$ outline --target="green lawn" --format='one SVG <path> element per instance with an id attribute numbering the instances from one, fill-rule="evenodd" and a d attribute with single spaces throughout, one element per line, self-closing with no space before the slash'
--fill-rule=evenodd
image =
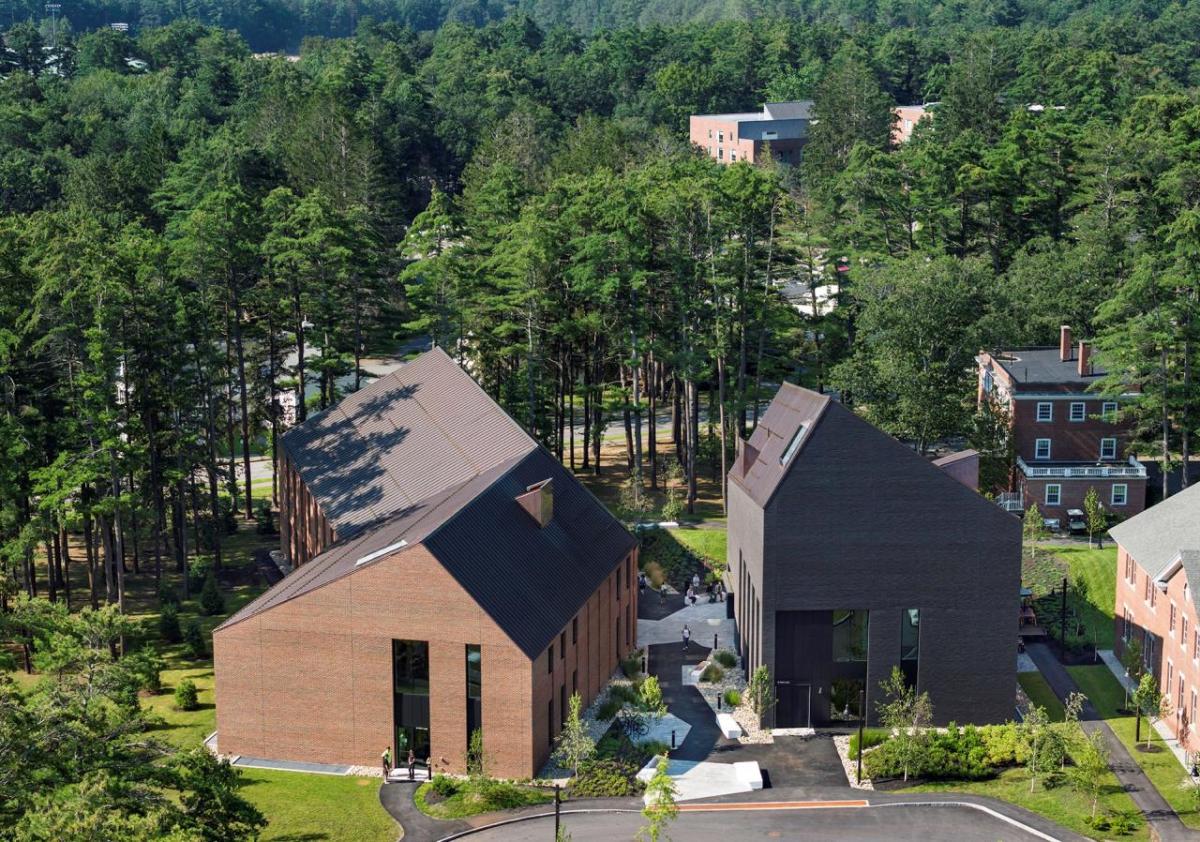
<path id="1" fill-rule="evenodd" d="M 1200 814 L 1194 809 L 1190 793 L 1181 787 L 1186 774 L 1178 760 L 1148 723 L 1143 719 L 1141 730 L 1144 745 L 1146 735 L 1150 733 L 1152 753 L 1142 752 L 1135 744 L 1135 718 L 1119 713 L 1125 702 L 1125 694 L 1120 684 L 1105 665 L 1067 667 L 1072 677 L 1130 752 L 1154 785 L 1186 824 L 1191 828 L 1200 829 Z"/>
<path id="2" fill-rule="evenodd" d="M 294 842 L 301 840 L 321 840 L 325 842 L 394 842 L 400 834 L 399 827 L 381 807 L 378 797 L 381 779 L 318 775 L 249 769 L 243 771 L 243 794 L 270 819 L 270 824 L 261 837 L 263 841 Z"/>
<path id="3" fill-rule="evenodd" d="M 1020 685 L 1033 704 L 1044 708 L 1051 721 L 1058 722 L 1063 721 L 1065 714 L 1063 705 L 1040 673 L 1036 672 L 1018 674 L 1018 680 Z"/>
<path id="4" fill-rule="evenodd" d="M 1084 598 L 1077 606 L 1090 636 L 1094 634 L 1097 648 L 1112 649 L 1114 644 L 1114 631 L 1113 616 L 1115 607 L 1116 547 L 1111 545 L 1101 549 L 1090 549 L 1086 545 L 1070 546 L 1054 546 L 1052 553 L 1067 564 L 1071 585 L 1082 589 Z"/>
<path id="5" fill-rule="evenodd" d="M 715 529 L 703 529 L 683 527 L 671 530 L 671 534 L 678 540 L 700 555 L 723 563 L 727 563 L 727 532 L 725 528 Z"/>
<path id="6" fill-rule="evenodd" d="M 1038 783 L 1031 794 L 1028 772 L 1022 768 L 1006 769 L 996 778 L 987 781 L 965 782 L 960 781 L 928 783 L 913 787 L 903 792 L 963 792 L 996 798 L 1019 806 L 1046 817 L 1082 835 L 1092 837 L 1095 833 L 1085 823 L 1090 816 L 1090 799 L 1081 796 L 1067 783 L 1048 790 Z M 1106 792 L 1101 796 L 1099 812 L 1137 812 L 1130 796 L 1122 790 L 1115 776 L 1110 773 Z M 1149 840 L 1151 835 L 1144 821 L 1139 821 L 1138 831 L 1119 838 L 1131 840 Z"/>

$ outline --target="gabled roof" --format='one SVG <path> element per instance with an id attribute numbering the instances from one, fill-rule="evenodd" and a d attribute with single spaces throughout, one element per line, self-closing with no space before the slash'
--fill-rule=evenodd
<path id="1" fill-rule="evenodd" d="M 754 459 L 746 473 L 743 459 L 737 459 L 728 477 L 745 490 L 759 507 L 766 508 L 791 471 L 806 471 L 805 458 L 810 446 L 822 452 L 810 456 L 810 465 L 814 458 L 829 466 L 830 449 L 818 441 L 836 429 L 840 443 L 832 454 L 844 483 L 851 479 L 869 486 L 881 472 L 877 459 L 887 458 L 893 469 L 943 494 L 939 507 L 949 512 L 954 505 L 976 506 L 985 518 L 1016 521 L 1012 516 L 949 474 L 943 466 L 938 466 L 892 436 L 877 428 L 828 396 L 784 382 L 777 393 L 743 452 Z M 789 444 L 798 433 L 800 437 L 793 452 L 787 460 Z M 874 452 L 873 458 L 862 458 L 862 452 Z M 889 493 L 887 489 L 879 489 L 880 495 Z M 954 454 L 962 459 L 967 454 Z"/>
<path id="2" fill-rule="evenodd" d="M 338 526 L 339 541 L 230 617 L 220 628 L 238 623 L 374 565 L 380 564 L 422 544 L 530 659 L 541 653 L 631 549 L 637 541 L 553 456 L 530 438 L 442 351 L 431 351 L 403 367 L 392 382 L 365 401 L 358 398 L 333 426 L 326 420 L 334 410 L 319 416 L 320 435 L 292 436 L 287 455 L 321 486 L 318 504 L 333 501 L 349 532 Z M 431 440 L 416 426 L 432 423 L 467 466 L 491 463 L 463 478 L 461 467 L 451 471 L 451 484 L 437 482 L 438 471 L 447 464 L 442 454 L 426 449 L 407 451 L 384 444 L 380 470 L 372 470 L 372 443 L 355 420 L 370 403 L 370 423 L 378 428 L 406 426 L 416 440 Z M 549 479 L 553 484 L 553 515 L 544 528 L 524 510 L 516 498 L 531 486 Z M 368 493 L 373 489 L 433 487 L 443 486 L 382 516 L 380 500 L 394 498 Z M 364 489 L 354 487 L 355 476 L 327 457 L 309 456 L 299 443 L 312 441 L 335 453 L 347 453 L 363 473 Z M 372 508 L 371 518 L 356 518 L 350 500 Z M 463 430 L 460 418 L 474 419 L 474 428 Z M 353 440 L 347 447 L 340 443 L 338 433 Z M 425 403 L 413 408 L 418 393 Z M 490 406 L 481 409 L 479 395 Z"/>
<path id="3" fill-rule="evenodd" d="M 536 447 L 532 439 L 439 347 L 425 353 L 284 434 L 280 439 L 288 457 L 339 538 L 344 538 L 456 486 Z"/>
<path id="4" fill-rule="evenodd" d="M 787 465 L 782 462 L 786 449 L 803 427 L 806 437 L 817 424 L 831 401 L 830 397 L 785 382 L 781 386 L 750 438 L 746 454 L 754 457 L 748 471 L 743 472 L 740 458 L 729 475 L 742 487 L 761 508 L 766 506 L 792 463 L 796 462 L 799 452 L 794 453 Z M 804 444 L 803 436 L 797 444 L 801 450 Z"/>
<path id="5" fill-rule="evenodd" d="M 1181 551 L 1200 549 L 1200 485 L 1193 485 L 1110 529 L 1110 536 L 1152 577 L 1157 577 L 1174 561 Z M 1192 581 L 1192 589 L 1200 589 L 1200 582 Z"/>

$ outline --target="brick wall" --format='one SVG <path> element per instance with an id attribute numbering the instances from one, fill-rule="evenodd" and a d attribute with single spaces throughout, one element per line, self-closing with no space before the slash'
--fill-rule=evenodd
<path id="1" fill-rule="evenodd" d="M 615 572 L 581 608 L 578 643 L 572 648 L 570 623 L 565 629 L 569 652 L 565 662 L 559 658 L 557 637 L 553 681 L 547 671 L 545 652 L 531 662 L 428 552 L 418 545 L 214 634 L 218 740 L 221 753 L 313 762 L 374 765 L 385 746 L 393 746 L 392 639 L 424 640 L 429 642 L 432 762 L 437 770 L 464 771 L 467 740 L 466 725 L 465 645 L 480 644 L 482 657 L 484 750 L 493 775 L 522 778 L 535 774 L 549 754 L 546 705 L 565 677 L 569 696 L 571 670 L 580 670 L 579 690 L 587 706 L 617 664 L 614 641 Z M 636 618 L 636 588 L 630 589 L 623 576 L 622 612 L 627 600 Z"/>
<path id="2" fill-rule="evenodd" d="M 1156 676 L 1161 690 L 1169 696 L 1173 713 L 1163 721 L 1176 737 L 1180 737 L 1184 722 L 1182 714 L 1186 712 L 1188 728 L 1182 733 L 1187 747 L 1195 752 L 1200 746 L 1192 700 L 1193 691 L 1200 695 L 1200 651 L 1197 647 L 1197 616 L 1185 573 L 1181 570 L 1170 577 L 1165 593 L 1151 583 L 1152 602 L 1146 598 L 1147 572 L 1122 548 L 1118 547 L 1116 570 L 1115 620 L 1116 624 L 1116 652 L 1121 655 L 1127 637 L 1143 642 L 1145 630 L 1158 637 L 1153 653 L 1144 653 L 1149 671 Z M 1179 708 L 1179 679 L 1183 681 L 1183 712 Z M 1171 606 L 1175 608 L 1174 628 L 1171 624 Z"/>
<path id="3" fill-rule="evenodd" d="M 336 533 L 322 513 L 315 499 L 305 485 L 285 452 L 281 449 L 278 459 L 278 472 L 280 487 L 280 535 L 281 549 L 296 567 L 302 566 L 338 539 Z"/>

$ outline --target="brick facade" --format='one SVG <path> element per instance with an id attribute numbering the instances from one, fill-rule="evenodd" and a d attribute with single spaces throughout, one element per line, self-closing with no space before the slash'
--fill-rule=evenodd
<path id="1" fill-rule="evenodd" d="M 279 516 L 281 549 L 295 567 L 300 567 L 336 541 L 338 536 L 321 511 L 319 506 L 282 448 L 278 457 L 278 466 L 280 511 Z"/>
<path id="2" fill-rule="evenodd" d="M 480 644 L 482 661 L 482 732 L 491 775 L 522 778 L 535 775 L 550 755 L 550 740 L 560 729 L 560 686 L 569 697 L 575 685 L 587 706 L 635 643 L 635 631 L 624 623 L 627 612 L 635 624 L 637 592 L 626 570 L 636 570 L 636 550 L 618 566 L 579 610 L 577 633 L 570 623 L 555 640 L 553 672 L 547 668 L 548 650 L 531 661 L 423 546 L 417 545 L 273 608 L 216 630 L 213 638 L 216 680 L 218 747 L 223 754 L 326 763 L 375 765 L 385 747 L 393 746 L 392 640 L 424 640 L 429 644 L 431 762 L 435 770 L 464 772 L 467 741 L 465 646 Z M 551 699 L 554 703 L 553 722 L 547 714 Z M 559 640 L 566 641 L 565 658 Z"/>
<path id="3" fill-rule="evenodd" d="M 1161 690 L 1171 701 L 1171 715 L 1162 721 L 1192 752 L 1200 748 L 1200 740 L 1197 736 L 1197 705 L 1200 701 L 1200 626 L 1186 575 L 1182 569 L 1169 578 L 1164 592 L 1152 579 L 1144 568 L 1122 547 L 1118 546 L 1116 570 L 1115 625 L 1117 655 L 1122 655 L 1127 641 L 1136 639 L 1143 647 L 1143 659 L 1147 670 L 1157 678 Z M 1185 715 L 1188 727 L 1182 735 Z M 1182 710 L 1180 704 L 1182 680 Z"/>

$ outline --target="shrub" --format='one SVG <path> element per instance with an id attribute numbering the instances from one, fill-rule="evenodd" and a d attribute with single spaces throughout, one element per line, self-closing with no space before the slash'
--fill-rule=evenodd
<path id="1" fill-rule="evenodd" d="M 724 675 L 724 671 L 721 667 L 714 663 L 710 663 L 701 673 L 700 680 L 704 682 L 714 683 L 721 680 Z"/>
<path id="2" fill-rule="evenodd" d="M 621 797 L 639 795 L 643 786 L 635 777 L 640 768 L 634 764 L 615 759 L 594 759 L 583 764 L 578 775 L 571 784 L 571 796 L 576 798 L 593 797 Z"/>
<path id="3" fill-rule="evenodd" d="M 192 620 L 188 624 L 184 632 L 183 640 L 187 647 L 189 652 L 194 659 L 200 660 L 206 658 L 208 654 L 207 642 L 203 632 L 198 621 Z"/>
<path id="4" fill-rule="evenodd" d="M 600 721 L 611 721 L 625 704 L 621 699 L 615 697 L 611 694 L 601 703 L 596 712 L 596 718 Z"/>
<path id="5" fill-rule="evenodd" d="M 622 704 L 638 704 L 641 700 L 640 693 L 632 684 L 614 684 L 609 691 L 609 699 L 616 699 L 620 700 Z"/>
<path id="6" fill-rule="evenodd" d="M 159 616 L 158 625 L 159 635 L 165 642 L 173 644 L 182 641 L 182 632 L 178 616 L 178 610 L 174 604 L 165 604 L 162 609 Z"/>
<path id="7" fill-rule="evenodd" d="M 681 584 L 685 582 L 690 582 L 694 574 L 705 575 L 706 569 L 702 558 L 685 545 L 677 540 L 669 529 L 653 529 L 642 533 L 640 556 L 645 559 L 647 571 L 652 563 L 657 564 L 663 573 L 665 581 Z"/>
<path id="8" fill-rule="evenodd" d="M 946 733 L 926 732 L 922 735 L 921 748 L 914 757 L 910 756 L 908 766 L 909 778 L 918 777 L 930 780 L 980 780 L 992 777 L 999 771 L 988 760 L 988 753 L 979 730 L 973 726 L 959 728 L 952 724 Z M 900 778 L 904 770 L 903 746 L 896 740 L 888 739 L 872 752 L 864 755 L 864 767 L 871 778 Z"/>
<path id="9" fill-rule="evenodd" d="M 443 774 L 436 774 L 432 780 L 431 785 L 431 789 L 438 795 L 443 798 L 448 798 L 454 795 L 459 791 L 460 785 L 460 781 Z"/>
<path id="10" fill-rule="evenodd" d="M 888 731 L 884 729 L 865 729 L 863 732 L 863 751 L 882 744 L 887 741 L 890 735 Z M 856 757 L 858 752 L 859 736 L 856 732 L 850 738 L 848 751 L 851 757 Z"/>
<path id="11" fill-rule="evenodd" d="M 731 652 L 727 650 L 719 650 L 712 655 L 712 660 L 719 664 L 726 669 L 730 669 L 736 666 L 737 660 L 736 656 Z"/>
<path id="12" fill-rule="evenodd" d="M 1026 764 L 1028 760 L 1028 746 L 1019 731 L 1015 723 L 1010 722 L 1002 725 L 985 726 L 979 729 L 983 741 L 989 764 L 997 768 Z"/>
<path id="13" fill-rule="evenodd" d="M 158 598 L 161 606 L 173 605 L 178 606 L 180 602 L 178 593 L 173 586 L 165 582 L 160 584 L 158 592 Z"/>
<path id="14" fill-rule="evenodd" d="M 211 616 L 222 614 L 225 609 L 224 599 L 217 582 L 215 571 L 210 570 L 205 578 L 200 597 L 200 605 L 204 614 Z"/>
<path id="15" fill-rule="evenodd" d="M 642 659 L 640 653 L 634 652 L 621 662 L 621 668 L 624 675 L 631 680 L 637 678 L 641 673 Z"/>
<path id="16" fill-rule="evenodd" d="M 639 747 L 646 761 L 653 757 L 660 755 L 667 755 L 671 749 L 667 743 L 654 740 L 642 743 Z M 644 765 L 644 763 L 638 765 Z"/>
<path id="17" fill-rule="evenodd" d="M 270 501 L 265 499 L 260 499 L 255 506 L 256 530 L 257 534 L 266 535 L 272 535 L 277 533 Z"/>
<path id="18" fill-rule="evenodd" d="M 185 679 L 175 688 L 174 695 L 174 704 L 177 709 L 183 711 L 193 711 L 199 708 L 197 689 L 195 683 L 189 679 Z"/>
<path id="19" fill-rule="evenodd" d="M 657 714 L 661 714 L 667 712 L 659 682 L 657 676 L 648 676 L 642 684 L 640 691 L 640 704 L 646 711 Z"/>
<path id="20" fill-rule="evenodd" d="M 742 696 L 738 690 L 732 688 L 725 691 L 723 698 L 724 705 L 729 708 L 735 708 L 741 704 Z"/>
<path id="21" fill-rule="evenodd" d="M 650 561 L 643 564 L 643 569 L 646 574 L 650 587 L 656 590 L 666 581 L 666 577 L 661 565 L 654 561 Z"/>
<path id="22" fill-rule="evenodd" d="M 137 689 L 146 691 L 153 694 L 161 693 L 161 671 L 167 667 L 163 658 L 155 651 L 147 646 L 128 655 L 123 659 L 123 663 L 133 680 Z"/>

